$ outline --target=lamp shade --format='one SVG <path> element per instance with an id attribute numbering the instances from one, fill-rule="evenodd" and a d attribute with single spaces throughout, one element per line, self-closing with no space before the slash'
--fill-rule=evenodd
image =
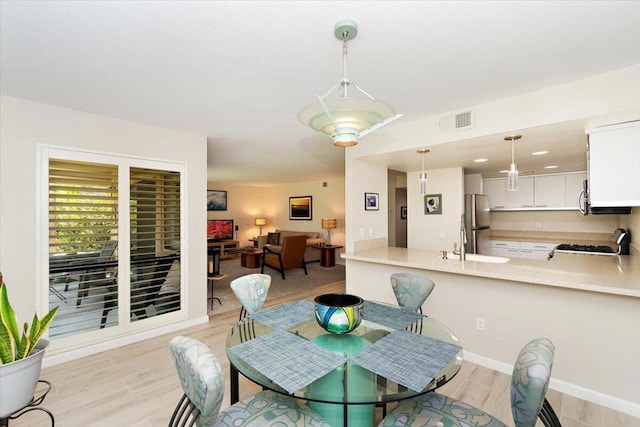
<path id="1" fill-rule="evenodd" d="M 328 219 L 322 219 L 321 221 L 321 225 L 323 229 L 332 229 L 336 228 L 337 224 L 337 220 L 335 218 L 332 218 Z"/>
<path id="2" fill-rule="evenodd" d="M 255 226 L 266 226 L 267 224 L 267 219 L 265 218 L 255 218 L 254 222 Z"/>

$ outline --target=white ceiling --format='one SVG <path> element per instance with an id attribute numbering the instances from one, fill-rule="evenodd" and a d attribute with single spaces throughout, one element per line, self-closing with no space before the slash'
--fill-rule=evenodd
<path id="1" fill-rule="evenodd" d="M 349 44 L 349 77 L 372 95 L 395 106 L 405 117 L 396 122 L 455 110 L 640 63 L 640 2 L 636 1 L 335 1 L 81 1 L 0 1 L 0 87 L 2 94 L 208 136 L 209 180 L 254 183 L 287 182 L 341 176 L 344 172 L 344 150 L 333 146 L 330 139 L 298 123 L 297 111 L 339 82 L 342 74 L 341 44 L 333 35 L 333 25 L 342 18 L 352 18 L 359 23 L 358 37 Z M 537 170 L 546 164 L 558 164 L 563 171 L 584 168 L 584 124 L 574 123 L 550 129 L 523 130 L 523 138 L 516 147 L 520 170 Z M 490 175 L 508 166 L 510 151 L 499 134 L 478 153 L 453 143 L 440 150 L 432 146 L 426 161 L 448 166 L 463 166 Z M 411 150 L 379 160 L 395 170 L 415 170 L 416 151 Z M 538 164 L 529 162 L 528 153 L 552 142 L 556 148 Z M 481 155 L 492 159 L 482 167 L 471 161 Z M 391 124 L 384 131 L 394 132 Z"/>

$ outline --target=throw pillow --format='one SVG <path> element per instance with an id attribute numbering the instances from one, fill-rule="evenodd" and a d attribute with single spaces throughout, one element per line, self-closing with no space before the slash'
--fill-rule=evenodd
<path id="1" fill-rule="evenodd" d="M 280 233 L 275 233 L 269 232 L 268 235 L 267 240 L 267 244 L 274 245 L 279 245 L 280 235 Z"/>

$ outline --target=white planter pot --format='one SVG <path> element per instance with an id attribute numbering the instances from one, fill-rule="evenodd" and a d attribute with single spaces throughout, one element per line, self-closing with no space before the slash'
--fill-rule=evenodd
<path id="1" fill-rule="evenodd" d="M 16 361 L 8 364 L 0 365 L 0 419 L 9 415 L 25 406 L 30 402 L 34 395 L 41 369 L 42 361 L 45 351 L 49 344 L 49 340 L 41 339 L 40 340 L 27 358 Z"/>

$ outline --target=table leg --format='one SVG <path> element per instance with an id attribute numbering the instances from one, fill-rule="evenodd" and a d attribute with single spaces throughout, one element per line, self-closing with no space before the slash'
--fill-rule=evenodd
<path id="1" fill-rule="evenodd" d="M 230 404 L 233 405 L 239 401 L 239 372 L 231 362 L 230 364 Z"/>

